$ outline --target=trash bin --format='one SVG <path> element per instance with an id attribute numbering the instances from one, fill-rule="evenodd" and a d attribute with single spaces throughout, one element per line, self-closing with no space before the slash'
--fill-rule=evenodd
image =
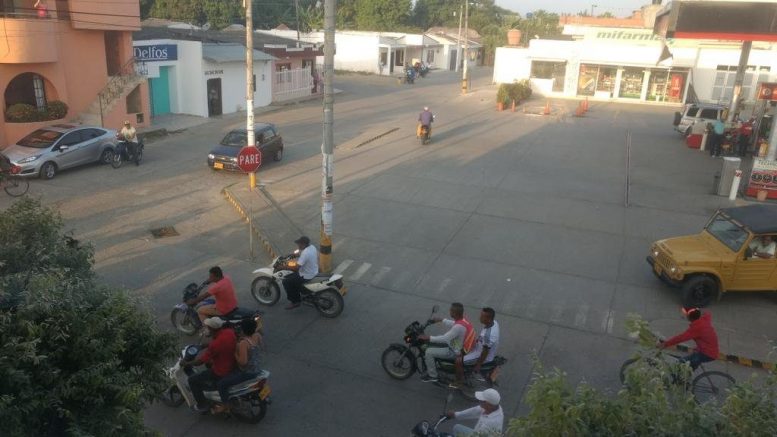
<path id="1" fill-rule="evenodd" d="M 741 163 L 741 159 L 737 157 L 724 157 L 718 183 L 717 190 L 717 194 L 721 196 L 728 196 L 730 192 L 732 183 L 735 176 L 735 172 L 739 169 Z"/>

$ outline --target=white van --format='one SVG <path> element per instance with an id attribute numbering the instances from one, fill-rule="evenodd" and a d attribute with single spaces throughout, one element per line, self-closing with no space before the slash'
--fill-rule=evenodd
<path id="1" fill-rule="evenodd" d="M 685 105 L 682 112 L 675 112 L 675 117 L 674 122 L 675 130 L 686 136 L 691 134 L 691 129 L 694 124 L 701 122 L 705 124 L 717 120 L 721 120 L 725 121 L 728 111 L 727 107 L 722 105 L 706 103 L 693 103 Z"/>

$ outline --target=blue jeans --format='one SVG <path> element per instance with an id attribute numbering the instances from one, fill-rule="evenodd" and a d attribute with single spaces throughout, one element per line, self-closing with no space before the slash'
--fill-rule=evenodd
<path id="1" fill-rule="evenodd" d="M 233 372 L 222 378 L 217 382 L 217 387 L 222 403 L 227 403 L 229 400 L 229 390 L 231 386 L 235 385 L 248 380 L 256 376 L 256 373 L 250 373 L 239 370 L 234 370 Z"/>
<path id="2" fill-rule="evenodd" d="M 700 352 L 696 351 L 689 355 L 678 360 L 682 363 L 688 362 L 694 371 L 702 364 L 708 362 L 714 361 L 715 359 L 708 356 Z"/>
<path id="3" fill-rule="evenodd" d="M 474 434 L 474 429 L 468 427 L 460 424 L 456 424 L 453 428 L 453 433 L 455 437 L 468 436 Z"/>

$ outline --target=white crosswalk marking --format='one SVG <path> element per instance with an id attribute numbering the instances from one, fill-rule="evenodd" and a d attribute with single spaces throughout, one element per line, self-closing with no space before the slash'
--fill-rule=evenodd
<path id="1" fill-rule="evenodd" d="M 372 264 L 368 263 L 363 263 L 350 278 L 350 280 L 355 281 L 357 281 L 371 268 Z"/>
<path id="2" fill-rule="evenodd" d="M 575 322 L 574 322 L 577 327 L 583 327 L 586 323 L 589 306 L 585 304 L 582 304 L 579 308 L 577 313 L 575 317 Z"/>
<path id="3" fill-rule="evenodd" d="M 442 293 L 445 289 L 450 284 L 451 280 L 450 278 L 447 278 L 442 281 L 441 282 L 437 290 L 437 294 L 438 294 Z"/>
<path id="4" fill-rule="evenodd" d="M 353 260 L 347 259 L 342 262 L 334 269 L 333 274 L 342 274 L 353 262 Z"/>
<path id="5" fill-rule="evenodd" d="M 385 266 L 380 268 L 380 269 L 373 277 L 370 281 L 372 285 L 378 285 L 383 278 L 392 270 L 391 267 L 385 267 Z"/>

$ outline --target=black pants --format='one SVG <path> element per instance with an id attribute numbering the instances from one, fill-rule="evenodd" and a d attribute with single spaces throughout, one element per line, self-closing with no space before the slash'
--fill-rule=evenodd
<path id="1" fill-rule="evenodd" d="M 209 386 L 211 386 L 219 380 L 219 377 L 213 373 L 210 369 L 208 369 L 200 373 L 193 375 L 188 378 L 189 385 L 198 406 L 203 407 L 206 405 L 207 401 L 204 395 L 204 390 Z"/>
<path id="2" fill-rule="evenodd" d="M 286 291 L 287 298 L 290 302 L 295 304 L 301 302 L 301 294 L 303 290 L 303 284 L 309 281 L 301 277 L 298 272 L 294 272 L 283 279 L 283 284 Z"/>
<path id="3" fill-rule="evenodd" d="M 713 156 L 720 155 L 722 143 L 724 139 L 724 135 L 715 133 L 712 133 L 711 140 L 710 154 Z"/>
<path id="4" fill-rule="evenodd" d="M 693 370 L 695 371 L 701 364 L 715 360 L 715 358 L 710 357 L 700 352 L 696 351 L 691 354 L 687 356 L 680 359 L 679 362 L 688 362 Z"/>

